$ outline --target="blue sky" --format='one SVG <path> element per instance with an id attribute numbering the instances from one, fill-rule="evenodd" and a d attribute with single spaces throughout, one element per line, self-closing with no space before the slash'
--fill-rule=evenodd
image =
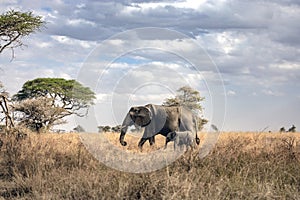
<path id="1" fill-rule="evenodd" d="M 25 81 L 40 77 L 61 77 L 69 79 L 76 79 L 90 86 L 97 94 L 97 101 L 92 113 L 95 117 L 98 125 L 119 124 L 130 106 L 151 103 L 161 103 L 165 98 L 173 96 L 180 85 L 189 85 L 199 90 L 205 98 L 203 103 L 204 111 L 203 115 L 223 130 L 248 130 L 257 131 L 269 126 L 268 130 L 276 131 L 283 126 L 287 128 L 293 124 L 300 128 L 299 112 L 300 108 L 300 37 L 300 3 L 295 0 L 275 1 L 239 0 L 165 1 L 138 1 L 134 0 L 114 1 L 76 0 L 72 1 L 58 0 L 47 1 L 31 0 L 1 0 L 0 13 L 11 9 L 29 11 L 42 16 L 47 23 L 46 28 L 23 39 L 27 46 L 15 51 L 15 58 L 12 62 L 9 49 L 0 55 L 0 79 L 11 94 L 16 93 Z M 73 126 L 75 122 L 71 120 L 69 127 Z"/>

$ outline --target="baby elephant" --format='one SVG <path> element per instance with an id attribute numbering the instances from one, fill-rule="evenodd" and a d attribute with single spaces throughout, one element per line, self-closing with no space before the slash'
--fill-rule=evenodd
<path id="1" fill-rule="evenodd" d="M 183 132 L 173 131 L 175 132 L 170 132 L 166 137 L 165 150 L 167 147 L 168 142 L 173 141 L 174 141 L 174 149 L 175 151 L 177 147 L 180 146 L 180 148 L 184 146 L 185 144 L 187 150 L 190 146 L 192 150 L 194 147 L 194 137 L 192 132 L 190 131 L 181 131 Z"/>

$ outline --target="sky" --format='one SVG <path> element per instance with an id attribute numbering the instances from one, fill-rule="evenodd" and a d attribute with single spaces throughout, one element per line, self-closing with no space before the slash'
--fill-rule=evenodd
<path id="1" fill-rule="evenodd" d="M 263 130 L 278 131 L 283 125 L 286 129 L 294 125 L 300 128 L 299 112 L 300 108 L 300 3 L 296 0 L 251 0 L 210 0 L 146 1 L 128 0 L 124 1 L 68 0 L 25 0 L 1 0 L 0 13 L 12 9 L 26 11 L 31 11 L 36 15 L 42 16 L 46 23 L 40 31 L 22 39 L 26 46 L 15 50 L 15 58 L 11 61 L 11 50 L 6 50 L 0 56 L 0 80 L 10 94 L 15 94 L 27 80 L 42 77 L 60 77 L 68 79 L 75 79 L 88 86 L 96 93 L 97 99 L 87 118 L 81 120 L 69 119 L 69 128 L 81 123 L 91 122 L 91 126 L 120 124 L 131 106 L 151 103 L 160 104 L 167 98 L 173 97 L 181 86 L 187 85 L 198 90 L 205 99 L 202 103 L 204 109 L 201 115 L 224 131 L 259 131 Z"/>

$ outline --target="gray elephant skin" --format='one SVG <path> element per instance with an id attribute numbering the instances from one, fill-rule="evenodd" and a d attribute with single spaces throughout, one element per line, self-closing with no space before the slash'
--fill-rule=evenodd
<path id="1" fill-rule="evenodd" d="M 190 131 L 183 131 L 181 132 L 175 131 L 167 134 L 166 138 L 165 149 L 167 148 L 167 144 L 172 141 L 174 142 L 174 150 L 176 150 L 178 146 L 181 150 L 185 145 L 186 149 L 186 150 L 190 147 L 192 150 L 194 147 L 194 137 L 192 132 Z"/>
<path id="2" fill-rule="evenodd" d="M 148 139 L 151 146 L 155 143 L 155 135 L 160 134 L 166 137 L 170 132 L 179 131 L 190 131 L 195 135 L 196 143 L 199 144 L 200 140 L 197 134 L 197 119 L 192 112 L 188 109 L 182 106 L 166 106 L 150 104 L 146 104 L 148 105 L 142 106 L 131 107 L 125 118 L 122 123 L 121 132 L 119 140 L 122 146 L 126 146 L 128 142 L 124 141 L 124 140 L 128 127 L 134 125 L 140 126 L 145 128 L 143 135 L 138 144 L 140 150 L 144 144 Z"/>

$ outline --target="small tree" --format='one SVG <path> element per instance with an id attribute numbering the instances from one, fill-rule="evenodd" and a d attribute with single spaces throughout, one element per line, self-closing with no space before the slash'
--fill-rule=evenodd
<path id="1" fill-rule="evenodd" d="M 16 104 L 14 108 L 16 118 L 19 120 L 20 124 L 34 131 L 38 132 L 42 129 L 48 130 L 50 128 L 55 125 L 57 125 L 65 123 L 65 121 L 61 119 L 65 116 L 66 112 L 64 109 L 60 107 L 52 106 L 52 99 L 48 98 L 38 97 L 40 98 L 31 99 L 27 99 Z"/>
<path id="2" fill-rule="evenodd" d="M 109 132 L 111 129 L 111 127 L 109 126 L 104 126 L 103 129 L 104 132 Z"/>
<path id="3" fill-rule="evenodd" d="M 169 106 L 180 105 L 184 106 L 192 110 L 195 110 L 202 111 L 202 107 L 200 104 L 200 102 L 204 100 L 204 97 L 201 97 L 199 91 L 196 90 L 188 86 L 183 86 L 185 87 L 182 87 L 177 90 L 178 94 L 173 98 L 166 99 L 164 103 L 163 101 L 163 105 Z"/>
<path id="4" fill-rule="evenodd" d="M 120 132 L 121 130 L 121 125 L 116 125 L 118 126 L 115 126 L 111 128 L 112 132 Z"/>
<path id="5" fill-rule="evenodd" d="M 113 129 L 109 126 L 107 125 L 105 126 L 98 126 L 98 132 L 100 133 L 104 132 L 108 132 L 112 130 Z"/>
<path id="6" fill-rule="evenodd" d="M 74 114 L 81 117 L 86 115 L 88 110 L 89 106 L 93 104 L 93 100 L 95 99 L 95 94 L 87 87 L 82 86 L 81 84 L 74 80 L 66 80 L 62 78 L 38 78 L 31 81 L 27 81 L 23 86 L 21 90 L 15 95 L 14 94 L 14 99 L 22 103 L 22 101 L 30 99 L 32 102 L 36 102 L 37 98 L 40 101 L 44 101 L 43 107 L 39 107 L 36 111 L 34 115 L 40 116 L 39 119 L 42 119 L 43 123 L 37 122 L 42 126 L 47 129 L 51 128 L 56 123 L 61 123 L 61 120 L 65 117 Z M 24 106 L 31 106 L 28 104 L 26 104 L 22 107 L 17 109 L 16 111 L 23 112 L 29 119 L 33 120 L 37 119 L 32 114 L 28 115 Z M 86 109 L 86 113 L 82 114 L 82 109 Z M 47 112 L 47 115 L 44 114 Z"/>
<path id="7" fill-rule="evenodd" d="M 199 119 L 198 120 L 198 127 L 200 130 L 204 127 L 203 126 L 209 121 L 205 119 L 201 119 L 199 116 L 202 112 L 203 109 L 200 103 L 204 100 L 204 97 L 201 97 L 199 91 L 198 91 L 194 89 L 189 86 L 183 86 L 177 90 L 178 94 L 173 98 L 169 98 L 164 101 L 163 104 L 165 106 L 182 106 L 186 107 L 194 112 Z"/>
<path id="8" fill-rule="evenodd" d="M 280 133 L 285 132 L 286 132 L 285 128 L 283 127 L 281 127 L 279 131 Z"/>
<path id="9" fill-rule="evenodd" d="M 293 124 L 292 127 L 288 129 L 287 133 L 288 132 L 296 132 L 296 128 Z"/>
<path id="10" fill-rule="evenodd" d="M 104 126 L 100 126 L 96 127 L 98 128 L 98 133 L 102 133 L 103 131 Z"/>
<path id="11" fill-rule="evenodd" d="M 10 10 L 5 13 L 0 15 L 0 53 L 2 53 L 4 49 L 9 48 L 11 48 L 13 53 L 13 49 L 24 45 L 21 39 L 25 36 L 29 35 L 29 34 L 34 32 L 40 28 L 44 23 L 41 16 L 35 16 L 30 12 L 23 12 L 12 10 Z M 14 53 L 11 54 L 14 56 Z"/>
<path id="12" fill-rule="evenodd" d="M 82 126 L 78 125 L 73 129 L 75 132 L 81 133 L 79 132 L 85 132 L 84 128 Z"/>

